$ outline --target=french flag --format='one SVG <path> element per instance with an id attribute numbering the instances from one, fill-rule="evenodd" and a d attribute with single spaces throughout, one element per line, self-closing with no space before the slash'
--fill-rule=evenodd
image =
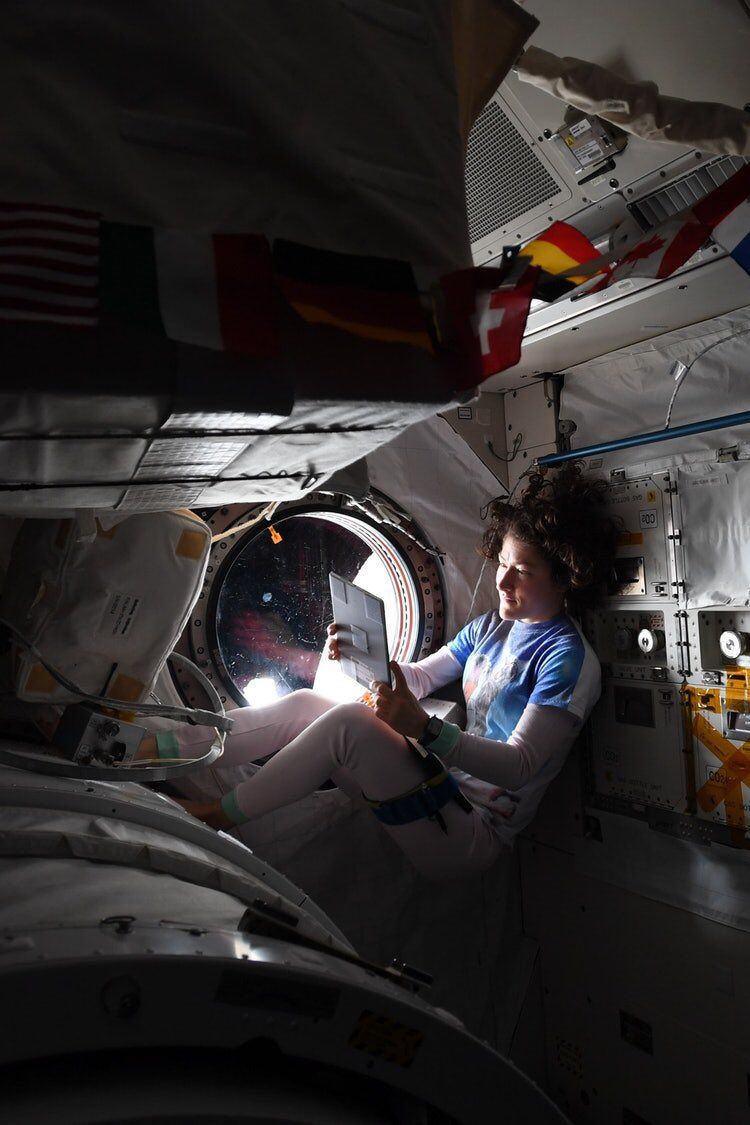
<path id="1" fill-rule="evenodd" d="M 712 236 L 718 245 L 725 249 L 746 272 L 750 273 L 750 197 L 736 208 L 714 228 Z"/>

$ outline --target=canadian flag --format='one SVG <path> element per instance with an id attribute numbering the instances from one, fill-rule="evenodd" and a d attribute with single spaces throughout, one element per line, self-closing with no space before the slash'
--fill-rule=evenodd
<path id="1" fill-rule="evenodd" d="M 717 226 L 726 230 L 733 215 L 737 215 L 750 193 L 750 165 L 745 165 L 691 208 L 685 209 L 643 237 L 607 275 L 606 286 L 629 277 L 666 278 L 687 262 L 698 249 L 713 236 Z M 725 246 L 720 232 L 717 241 Z"/>
<path id="2" fill-rule="evenodd" d="M 662 224 L 637 243 L 608 275 L 607 285 L 632 277 L 665 279 L 686 262 L 710 238 L 710 233 L 690 212 L 687 216 L 684 212 Z"/>

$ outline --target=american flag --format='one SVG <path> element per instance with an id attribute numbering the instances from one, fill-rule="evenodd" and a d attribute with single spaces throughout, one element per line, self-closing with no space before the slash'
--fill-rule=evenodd
<path id="1" fill-rule="evenodd" d="M 99 218 L 97 214 L 80 210 L 35 204 L 0 202 L 0 323 L 19 322 L 42 322 L 83 328 L 96 327 L 98 319 L 99 249 Z"/>

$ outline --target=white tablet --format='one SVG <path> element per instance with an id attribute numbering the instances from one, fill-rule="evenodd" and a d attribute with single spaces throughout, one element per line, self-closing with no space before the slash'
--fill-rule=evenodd
<path id="1" fill-rule="evenodd" d="M 336 623 L 341 667 L 344 672 L 364 687 L 369 687 L 371 681 L 376 680 L 391 685 L 391 678 L 383 601 L 331 571 L 329 578 L 333 610 L 333 619 Z"/>

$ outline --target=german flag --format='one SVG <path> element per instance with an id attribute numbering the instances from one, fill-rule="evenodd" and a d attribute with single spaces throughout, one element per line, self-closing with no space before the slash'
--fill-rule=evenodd
<path id="1" fill-rule="evenodd" d="M 381 343 L 408 345 L 434 353 L 426 317 L 411 267 L 407 262 L 376 257 L 352 255 L 314 248 L 278 238 L 273 245 L 273 270 L 276 283 L 290 305 L 307 324 L 326 326 Z"/>
<path id="2" fill-rule="evenodd" d="M 554 223 L 542 234 L 521 248 L 519 254 L 543 270 L 538 283 L 536 296 L 549 302 L 566 293 L 587 280 L 590 275 L 567 276 L 561 279 L 557 276 L 582 263 L 599 257 L 599 252 L 587 238 L 569 224 L 560 221 Z"/>

